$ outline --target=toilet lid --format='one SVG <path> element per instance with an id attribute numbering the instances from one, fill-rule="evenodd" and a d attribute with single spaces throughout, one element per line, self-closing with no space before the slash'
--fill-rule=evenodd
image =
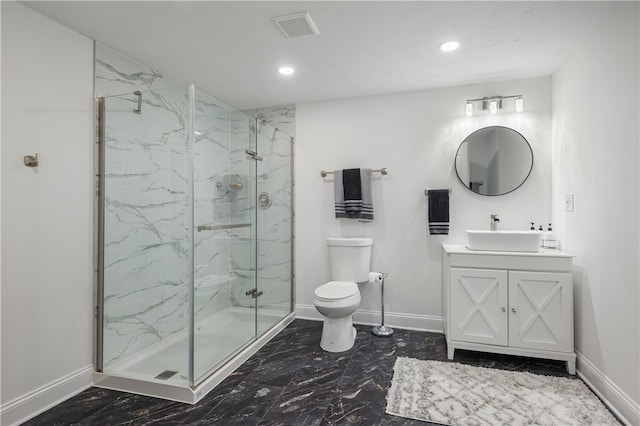
<path id="1" fill-rule="evenodd" d="M 343 299 L 351 296 L 359 292 L 357 284 L 351 282 L 331 281 L 327 283 L 316 288 L 314 293 L 317 298 L 324 300 L 334 300 Z"/>

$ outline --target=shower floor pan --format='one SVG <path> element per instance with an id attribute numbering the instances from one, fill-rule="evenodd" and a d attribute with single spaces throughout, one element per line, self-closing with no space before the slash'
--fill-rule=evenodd
<path id="1" fill-rule="evenodd" d="M 295 318 L 292 312 L 282 319 L 282 312 L 264 310 L 260 310 L 259 333 L 270 327 L 270 330 L 254 341 L 237 337 L 238 329 L 253 329 L 255 311 L 248 308 L 229 308 L 210 316 L 196 324 L 196 335 L 194 373 L 196 380 L 210 372 L 210 375 L 194 388 L 187 386 L 188 368 L 187 352 L 188 344 L 188 333 L 181 333 L 112 366 L 104 373 L 94 372 L 94 386 L 129 392 L 188 403 L 195 403 L 212 389 L 289 324 Z"/>

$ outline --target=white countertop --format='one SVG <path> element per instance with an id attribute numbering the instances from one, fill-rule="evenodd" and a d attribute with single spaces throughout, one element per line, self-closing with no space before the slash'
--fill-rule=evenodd
<path id="1" fill-rule="evenodd" d="M 507 255 L 512 256 L 544 257 L 553 257 L 570 258 L 575 257 L 575 255 L 555 249 L 541 249 L 537 252 L 524 252 L 502 251 L 471 250 L 464 244 L 443 244 L 442 246 L 445 252 L 449 254 L 464 254 L 487 255 L 498 255 L 503 256 Z"/>

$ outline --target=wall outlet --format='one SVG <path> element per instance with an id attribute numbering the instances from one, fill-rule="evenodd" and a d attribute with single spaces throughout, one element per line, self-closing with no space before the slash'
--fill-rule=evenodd
<path id="1" fill-rule="evenodd" d="M 568 212 L 573 212 L 574 210 L 574 194 L 566 194 L 565 197 L 565 210 Z"/>

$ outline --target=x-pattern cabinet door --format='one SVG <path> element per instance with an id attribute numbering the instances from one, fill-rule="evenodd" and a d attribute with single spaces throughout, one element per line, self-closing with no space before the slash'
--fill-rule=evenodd
<path id="1" fill-rule="evenodd" d="M 573 325 L 572 278 L 570 273 L 557 273 L 509 271 L 509 345 L 514 347 L 560 351 L 573 351 L 572 331 Z"/>
<path id="2" fill-rule="evenodd" d="M 468 342 L 484 343 L 504 346 L 508 345 L 507 300 L 507 271 L 458 268 L 451 268 L 450 274 L 451 339 Z"/>

